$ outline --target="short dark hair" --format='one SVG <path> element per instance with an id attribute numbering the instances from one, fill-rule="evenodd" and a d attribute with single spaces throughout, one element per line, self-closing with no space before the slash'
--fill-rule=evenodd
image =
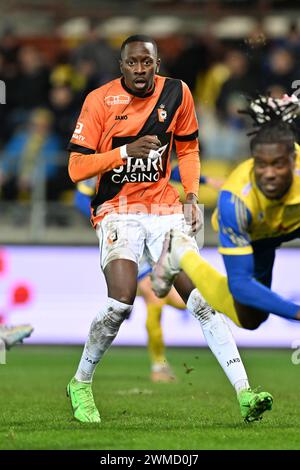
<path id="1" fill-rule="evenodd" d="M 259 144 L 264 144 L 281 143 L 286 145 L 288 152 L 293 152 L 295 148 L 296 137 L 295 133 L 289 124 L 282 122 L 275 123 L 269 123 L 265 124 L 257 131 L 256 135 L 252 138 L 250 142 L 250 148 L 252 153 L 255 147 Z"/>
<path id="2" fill-rule="evenodd" d="M 120 51 L 121 57 L 127 44 L 134 42 L 138 42 L 151 43 L 154 47 L 156 56 L 158 51 L 157 44 L 154 39 L 149 36 L 140 34 L 136 34 L 138 35 L 133 35 L 129 37 L 122 43 Z"/>

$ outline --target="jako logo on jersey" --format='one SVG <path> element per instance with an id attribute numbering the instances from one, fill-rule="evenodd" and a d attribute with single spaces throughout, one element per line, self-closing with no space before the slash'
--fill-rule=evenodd
<path id="1" fill-rule="evenodd" d="M 80 135 L 82 131 L 83 127 L 83 125 L 82 123 L 78 121 L 72 137 L 73 139 L 83 141 L 85 140 L 85 137 L 81 135 Z"/>
<path id="2" fill-rule="evenodd" d="M 128 118 L 128 116 L 126 115 L 117 115 L 116 117 L 115 115 L 115 120 L 127 120 Z"/>
<path id="3" fill-rule="evenodd" d="M 121 104 L 128 104 L 130 101 L 130 97 L 127 95 L 119 95 L 115 96 L 106 96 L 104 100 L 106 105 L 109 106 Z"/>
<path id="4" fill-rule="evenodd" d="M 159 122 L 164 122 L 166 120 L 167 116 L 167 111 L 165 110 L 165 106 L 162 104 L 161 104 L 157 111 L 158 113 L 158 118 Z"/>

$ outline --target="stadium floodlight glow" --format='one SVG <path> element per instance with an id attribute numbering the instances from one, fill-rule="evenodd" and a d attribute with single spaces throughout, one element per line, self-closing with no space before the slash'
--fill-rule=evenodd
<path id="1" fill-rule="evenodd" d="M 4 81 L 0 80 L 0 104 L 6 104 L 6 85 Z"/>

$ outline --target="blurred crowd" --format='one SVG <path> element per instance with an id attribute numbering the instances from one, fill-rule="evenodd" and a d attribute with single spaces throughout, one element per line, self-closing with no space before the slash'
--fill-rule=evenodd
<path id="1" fill-rule="evenodd" d="M 0 200 L 13 201 L 28 197 L 39 179 L 45 179 L 44 195 L 48 201 L 58 201 L 66 191 L 74 188 L 67 175 L 68 156 L 66 148 L 84 98 L 91 90 L 120 75 L 118 61 L 120 44 L 103 38 L 92 29 L 76 44 L 53 41 L 51 48 L 40 47 L 38 41 L 27 42 L 16 36 L 13 29 L 9 28 L 3 32 L 0 43 L 0 79 L 6 83 L 6 104 L 0 106 Z M 275 97 L 294 92 L 300 87 L 300 33 L 296 25 L 291 23 L 289 32 L 285 37 L 269 38 L 258 25 L 247 38 L 236 40 L 220 40 L 211 33 L 203 35 L 174 34 L 170 37 L 157 38 L 162 65 L 161 74 L 182 79 L 189 85 L 194 95 L 200 126 L 201 153 L 203 160 L 234 161 L 249 157 L 248 126 L 246 119 L 239 111 L 245 107 L 247 98 L 256 94 L 269 92 Z"/>

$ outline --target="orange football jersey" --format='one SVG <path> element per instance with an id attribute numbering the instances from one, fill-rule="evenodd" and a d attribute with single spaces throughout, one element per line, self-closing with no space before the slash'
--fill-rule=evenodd
<path id="1" fill-rule="evenodd" d="M 79 181 L 95 175 L 95 168 L 99 168 L 96 195 L 92 202 L 92 217 L 94 225 L 107 213 L 113 211 L 120 212 L 124 210 L 155 211 L 166 213 L 181 210 L 178 193 L 169 183 L 170 171 L 170 155 L 173 143 L 175 141 L 180 172 L 186 192 L 198 193 L 200 170 L 198 142 L 198 127 L 192 95 L 185 82 L 156 75 L 154 89 L 142 97 L 136 95 L 127 88 L 123 78 L 114 80 L 91 92 L 87 97 L 84 103 L 72 138 L 68 148 L 72 152 L 69 169 L 73 181 Z M 129 157 L 123 160 L 120 154 L 120 147 L 131 142 L 144 135 L 157 135 L 161 143 L 160 156 L 155 160 Z"/>

